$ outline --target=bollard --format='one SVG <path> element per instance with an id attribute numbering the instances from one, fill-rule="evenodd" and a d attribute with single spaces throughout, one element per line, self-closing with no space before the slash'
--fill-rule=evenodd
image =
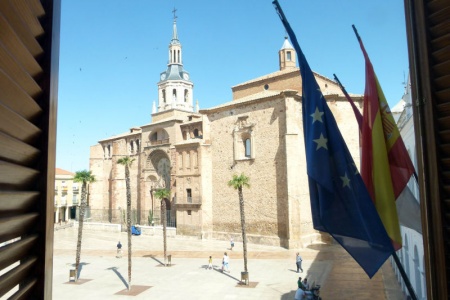
<path id="1" fill-rule="evenodd" d="M 241 272 L 241 282 L 242 282 L 246 285 L 250 284 L 249 283 L 249 276 L 248 272 Z"/>
<path id="2" fill-rule="evenodd" d="M 69 269 L 69 281 L 75 281 L 76 279 L 76 271 L 75 269 L 71 269 L 70 271 Z"/>
<path id="3" fill-rule="evenodd" d="M 171 255 L 168 255 L 167 258 L 167 265 L 170 266 L 171 266 Z"/>

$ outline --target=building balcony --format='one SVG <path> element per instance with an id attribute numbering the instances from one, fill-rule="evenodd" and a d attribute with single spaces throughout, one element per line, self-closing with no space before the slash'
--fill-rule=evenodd
<path id="1" fill-rule="evenodd" d="M 168 144 L 170 143 L 170 139 L 168 137 L 167 139 L 155 140 L 150 141 L 150 145 L 152 146 L 157 145 Z"/>
<path id="2" fill-rule="evenodd" d="M 197 207 L 201 206 L 202 203 L 200 195 L 195 197 L 180 197 L 174 198 L 174 204 L 179 208 L 188 208 Z"/>

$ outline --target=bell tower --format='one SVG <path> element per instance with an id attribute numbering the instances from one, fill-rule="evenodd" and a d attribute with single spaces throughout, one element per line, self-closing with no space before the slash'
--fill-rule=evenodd
<path id="1" fill-rule="evenodd" d="M 194 111 L 193 98 L 193 84 L 190 80 L 189 73 L 183 68 L 182 57 L 182 46 L 178 38 L 177 28 L 176 19 L 177 21 L 176 10 L 175 8 L 173 11 L 174 16 L 173 19 L 173 29 L 172 38 L 169 44 L 168 54 L 169 58 L 166 71 L 160 73 L 160 80 L 158 83 L 158 101 L 157 110 L 160 112 L 172 109 L 177 109 L 192 112 Z M 157 111 L 153 111 L 154 114 Z"/>
<path id="2" fill-rule="evenodd" d="M 289 41 L 287 37 L 285 37 L 285 39 L 281 49 L 279 51 L 279 65 L 280 71 L 283 70 L 287 69 L 296 68 L 296 54 L 295 50 Z"/>

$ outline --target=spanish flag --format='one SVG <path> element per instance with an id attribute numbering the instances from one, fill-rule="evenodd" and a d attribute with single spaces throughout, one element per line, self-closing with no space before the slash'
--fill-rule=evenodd
<path id="1" fill-rule="evenodd" d="M 396 251 L 402 247 L 402 240 L 401 236 L 398 216 L 395 202 L 398 197 L 406 186 L 414 171 L 414 167 L 410 159 L 407 151 L 394 120 L 367 53 L 361 40 L 354 26 L 353 26 L 365 59 L 366 82 L 365 87 L 362 132 L 362 151 L 361 174 L 386 230 Z"/>

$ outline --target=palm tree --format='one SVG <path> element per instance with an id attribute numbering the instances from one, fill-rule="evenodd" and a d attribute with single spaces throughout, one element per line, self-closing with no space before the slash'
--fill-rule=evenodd
<path id="1" fill-rule="evenodd" d="M 127 224 L 128 246 L 128 290 L 132 289 L 131 288 L 131 268 L 132 264 L 131 259 L 132 248 L 131 239 L 131 195 L 130 178 L 130 174 L 129 169 L 131 165 L 135 159 L 130 158 L 129 156 L 126 156 L 118 159 L 117 164 L 125 166 L 125 178 L 126 186 L 127 208 Z"/>
<path id="2" fill-rule="evenodd" d="M 245 218 L 244 201 L 242 187 L 250 187 L 249 181 L 249 177 L 245 176 L 243 172 L 238 176 L 237 174 L 233 175 L 233 179 L 228 182 L 228 186 L 232 187 L 238 190 L 239 202 L 240 210 L 241 224 L 243 244 L 244 269 L 244 270 L 248 275 L 247 260 L 247 246 L 246 229 Z M 248 280 L 246 282 L 248 285 Z"/>
<path id="3" fill-rule="evenodd" d="M 90 171 L 84 170 L 82 171 L 76 171 L 73 181 L 82 183 L 80 208 L 79 215 L 79 221 L 78 234 L 76 254 L 75 273 L 75 280 L 78 280 L 81 250 L 82 236 L 83 227 L 85 211 L 87 204 L 87 195 L 86 188 L 88 183 L 95 182 L 95 177 Z"/>
<path id="4" fill-rule="evenodd" d="M 167 225 L 166 214 L 166 204 L 165 199 L 169 198 L 170 196 L 170 190 L 166 189 L 157 189 L 154 194 L 155 198 L 160 199 L 161 199 L 161 218 L 163 226 L 163 237 L 164 257 L 164 261 L 167 266 L 167 246 L 166 229 Z"/>

